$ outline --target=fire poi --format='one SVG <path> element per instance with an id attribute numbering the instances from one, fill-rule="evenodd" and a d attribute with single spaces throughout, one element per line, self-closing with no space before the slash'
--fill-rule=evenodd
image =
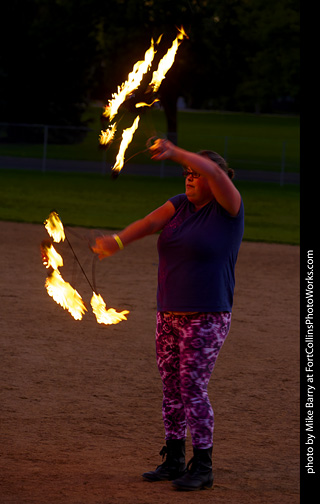
<path id="1" fill-rule="evenodd" d="M 127 80 L 118 87 L 118 92 L 113 94 L 104 110 L 103 115 L 111 121 L 115 118 L 121 105 L 125 102 L 140 85 L 143 78 L 151 68 L 156 52 L 156 48 L 160 43 L 162 35 L 158 39 L 155 45 L 152 38 L 150 48 L 145 52 L 144 60 L 135 63 L 132 70 L 129 74 Z M 177 51 L 184 38 L 188 38 L 182 26 L 178 31 L 177 35 L 171 46 L 163 57 L 159 61 L 157 69 L 153 72 L 149 87 L 153 93 L 157 92 L 168 71 L 174 62 Z M 112 173 L 115 177 L 119 174 L 124 165 L 126 151 L 133 138 L 134 134 L 138 128 L 140 117 L 141 116 L 137 115 L 131 127 L 124 130 L 116 161 L 112 168 Z M 99 139 L 100 144 L 104 146 L 108 145 L 114 140 L 117 127 L 117 122 L 113 122 L 105 131 L 101 131 Z M 135 105 L 136 108 L 147 107 L 151 107 L 160 100 L 156 98 L 150 103 L 140 102 Z"/>
<path id="2" fill-rule="evenodd" d="M 49 271 L 45 284 L 48 295 L 52 297 L 55 302 L 70 313 L 75 320 L 81 320 L 87 309 L 85 304 L 80 294 L 67 282 L 63 278 L 59 270 L 63 265 L 63 258 L 56 250 L 50 240 L 44 240 L 41 244 L 42 261 L 44 265 Z M 98 323 L 107 325 L 116 324 L 123 320 L 127 320 L 126 316 L 130 312 L 126 310 L 118 312 L 113 308 L 107 309 L 106 304 L 101 295 L 95 292 L 76 256 L 75 257 L 78 263 L 93 292 L 90 303 L 94 314 Z M 64 227 L 57 213 L 52 211 L 44 223 L 47 231 L 54 242 L 58 243 L 66 239 L 74 255 L 76 255 L 65 233 Z"/>
<path id="3" fill-rule="evenodd" d="M 80 295 L 69 283 L 64 281 L 59 270 L 63 265 L 63 259 L 49 240 L 44 240 L 41 245 L 42 259 L 45 266 L 49 271 L 45 285 L 48 294 L 77 320 L 81 320 L 87 309 Z M 82 267 L 69 241 L 66 237 L 63 225 L 57 213 L 53 211 L 49 215 L 44 224 L 47 231 L 52 240 L 57 243 L 67 241 L 84 275 L 93 291 L 90 303 L 98 324 L 116 324 L 123 320 L 127 320 L 126 315 L 130 312 L 126 310 L 119 312 L 112 308 L 107 309 L 106 304 L 100 294 L 96 293 Z M 162 34 L 155 44 L 152 38 L 149 49 L 145 52 L 144 60 L 136 62 L 126 81 L 118 87 L 118 92 L 113 94 L 102 114 L 112 122 L 118 113 L 120 107 L 140 85 L 144 76 L 149 72 L 162 37 Z M 169 69 L 173 65 L 178 48 L 184 38 L 188 38 L 182 26 L 171 46 L 160 60 L 157 69 L 153 72 L 149 87 L 153 93 L 157 92 Z M 115 163 L 112 168 L 112 173 L 118 176 L 124 165 L 126 151 L 139 125 L 140 117 L 138 113 L 131 126 L 123 130 L 120 145 Z M 106 146 L 114 140 L 118 127 L 116 120 L 105 131 L 101 131 L 99 141 L 101 145 Z M 155 97 L 151 103 L 142 102 L 136 103 L 135 108 L 151 107 L 160 100 Z"/>

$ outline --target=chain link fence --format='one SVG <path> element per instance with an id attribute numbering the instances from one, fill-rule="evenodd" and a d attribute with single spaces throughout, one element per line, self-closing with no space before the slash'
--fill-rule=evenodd
<path id="1" fill-rule="evenodd" d="M 37 124 L 22 124 L 0 123 L 0 168 L 28 169 L 45 171 L 71 171 L 103 173 L 111 172 L 112 163 L 107 161 L 106 152 L 98 147 L 98 139 L 100 132 L 85 127 L 57 126 Z M 198 135 L 193 136 L 193 148 L 200 144 L 208 146 L 215 145 L 214 150 L 222 154 L 236 172 L 237 180 L 256 180 L 276 182 L 282 185 L 286 183 L 299 183 L 300 179 L 299 174 L 299 144 L 291 139 L 254 137 Z M 125 173 L 147 175 L 154 175 L 162 177 L 180 175 L 182 169 L 169 163 L 150 163 L 150 159 L 132 156 L 125 168 Z M 188 145 L 184 145 L 182 137 L 180 146 L 194 150 Z M 137 144 L 137 151 L 141 150 L 142 143 L 135 140 Z"/>

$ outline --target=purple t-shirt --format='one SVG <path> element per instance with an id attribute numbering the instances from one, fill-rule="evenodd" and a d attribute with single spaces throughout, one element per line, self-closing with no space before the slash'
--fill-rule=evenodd
<path id="1" fill-rule="evenodd" d="M 175 214 L 162 230 L 158 240 L 159 261 L 157 303 L 158 311 L 177 311 L 185 312 L 190 311 L 209 312 L 228 311 L 232 310 L 235 281 L 235 266 L 244 231 L 244 210 L 242 201 L 238 215 L 233 217 L 214 200 L 197 211 L 184 193 L 170 199 L 176 210 Z"/>

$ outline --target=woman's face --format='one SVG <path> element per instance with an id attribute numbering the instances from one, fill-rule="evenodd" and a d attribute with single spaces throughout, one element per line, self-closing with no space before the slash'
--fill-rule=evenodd
<path id="1" fill-rule="evenodd" d="M 202 175 L 196 174 L 195 173 L 196 177 L 193 176 L 194 172 L 187 167 L 185 170 L 185 175 L 187 175 L 185 181 L 185 193 L 189 200 L 197 207 L 203 206 L 213 199 L 213 195 L 208 183 L 207 179 Z"/>

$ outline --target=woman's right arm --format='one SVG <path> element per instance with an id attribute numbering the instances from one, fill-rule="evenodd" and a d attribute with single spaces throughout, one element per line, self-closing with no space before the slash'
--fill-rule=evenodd
<path id="1" fill-rule="evenodd" d="M 160 231 L 175 213 L 175 207 L 169 200 L 167 202 L 143 218 L 134 222 L 128 226 L 117 235 L 120 239 L 123 246 L 124 247 L 136 240 L 143 238 L 143 237 Z M 96 238 L 96 241 L 92 249 L 94 253 L 98 254 L 100 260 L 111 255 L 120 250 L 119 245 L 113 235 L 106 235 Z"/>

